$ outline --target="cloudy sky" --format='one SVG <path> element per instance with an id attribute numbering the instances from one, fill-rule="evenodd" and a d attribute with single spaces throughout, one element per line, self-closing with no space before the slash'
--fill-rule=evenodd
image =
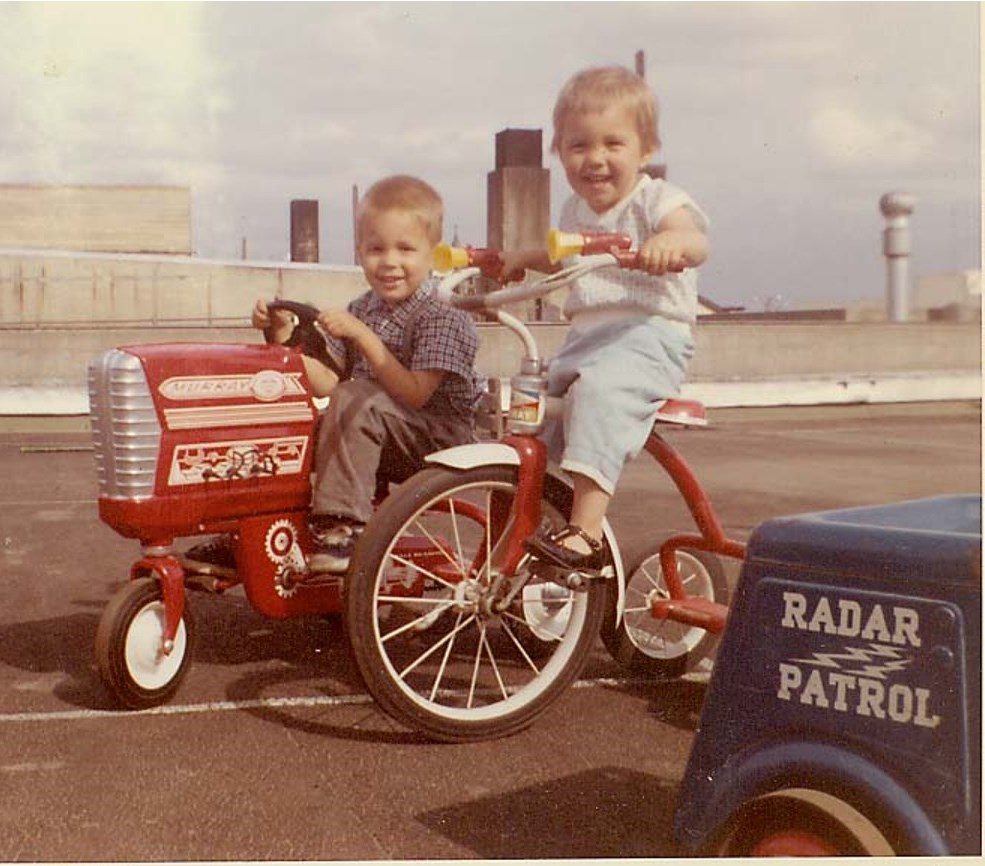
<path id="1" fill-rule="evenodd" d="M 759 308 L 772 297 L 789 308 L 885 295 L 878 198 L 887 190 L 915 193 L 913 276 L 981 267 L 979 8 L 978 3 L 608 2 L 0 3 L 0 183 L 181 185 L 192 188 L 195 253 L 212 258 L 237 258 L 245 236 L 250 259 L 283 260 L 289 257 L 289 202 L 297 197 L 319 199 L 322 262 L 351 264 L 351 189 L 396 171 L 418 174 L 432 182 L 446 199 L 446 232 L 478 246 L 485 242 L 485 176 L 493 167 L 495 133 L 507 128 L 542 128 L 548 144 L 553 100 L 563 81 L 583 66 L 618 63 L 632 67 L 637 50 L 645 52 L 647 78 L 659 96 L 668 177 L 691 192 L 712 218 L 712 258 L 703 269 L 701 291 L 717 302 Z M 566 191 L 562 170 L 547 152 L 555 214 Z"/>

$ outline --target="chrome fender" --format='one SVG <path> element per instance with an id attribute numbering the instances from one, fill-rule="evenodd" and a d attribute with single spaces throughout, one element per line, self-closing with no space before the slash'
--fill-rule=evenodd
<path id="1" fill-rule="evenodd" d="M 500 442 L 484 442 L 461 445 L 434 452 L 425 458 L 425 463 L 442 465 L 453 469 L 466 470 L 488 465 L 520 466 L 520 458 L 516 451 L 510 446 Z M 603 520 L 603 534 L 613 554 L 615 573 L 614 578 L 617 582 L 617 601 L 616 624 L 621 623 L 625 601 L 625 576 L 621 554 L 615 534 L 608 520 Z M 566 476 L 555 467 L 550 467 L 547 472 L 568 486 L 571 484 Z"/>

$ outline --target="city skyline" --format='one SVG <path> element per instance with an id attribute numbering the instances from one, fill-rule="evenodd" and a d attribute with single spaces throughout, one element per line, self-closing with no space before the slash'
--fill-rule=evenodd
<path id="1" fill-rule="evenodd" d="M 250 258 L 279 261 L 289 258 L 290 200 L 318 199 L 323 263 L 352 264 L 351 195 L 385 174 L 408 171 L 430 180 L 446 198 L 446 234 L 480 246 L 486 239 L 486 174 L 494 168 L 494 136 L 505 128 L 542 129 L 546 151 L 554 96 L 566 78 L 583 66 L 617 63 L 632 67 L 636 50 L 645 52 L 647 79 L 659 97 L 667 178 L 688 190 L 711 216 L 712 257 L 702 270 L 700 291 L 720 304 L 756 307 L 779 295 L 792 307 L 883 296 L 880 195 L 895 189 L 914 194 L 912 277 L 980 267 L 981 221 L 979 65 L 980 6 L 971 2 L 943 3 L 234 3 L 0 3 L 0 74 L 9 84 L 0 100 L 5 145 L 0 154 L 0 183 L 182 185 L 192 189 L 194 252 L 208 258 L 237 259 L 245 236 Z M 545 152 L 555 217 L 567 190 L 557 159 Z"/>

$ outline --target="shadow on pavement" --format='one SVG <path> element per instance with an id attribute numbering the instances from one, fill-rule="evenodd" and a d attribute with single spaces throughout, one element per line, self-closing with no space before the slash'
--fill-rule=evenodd
<path id="1" fill-rule="evenodd" d="M 251 671 L 241 679 L 245 682 L 268 675 L 255 667 L 277 662 L 284 666 L 289 680 L 318 680 L 330 676 L 347 692 L 364 690 L 349 658 L 340 620 L 313 617 L 274 621 L 257 614 L 241 597 L 222 598 L 195 593 L 188 596 L 188 612 L 194 622 L 196 638 L 192 654 L 192 675 L 196 666 L 249 667 Z M 96 632 L 106 604 L 86 599 L 72 604 L 86 610 L 55 617 L 0 625 L 0 664 L 36 675 L 61 674 L 65 677 L 52 688 L 55 696 L 74 707 L 95 710 L 110 710 L 118 708 L 104 689 L 96 667 L 95 650 Z"/>
<path id="2" fill-rule="evenodd" d="M 96 669 L 92 650 L 99 618 L 99 611 L 91 613 L 83 612 L 46 619 L 0 625 L 0 664 L 39 675 L 61 673 L 67 677 L 55 686 L 54 691 L 57 697 L 74 706 L 89 709 L 108 709 L 112 706 L 102 690 Z"/>
<path id="3" fill-rule="evenodd" d="M 477 799 L 415 816 L 419 822 L 481 858 L 539 859 L 544 858 L 644 858 L 681 856 L 678 848 L 668 849 L 678 788 L 678 783 L 620 767 L 601 767 L 506 793 Z"/>
<path id="4" fill-rule="evenodd" d="M 648 703 L 648 711 L 655 720 L 678 729 L 692 732 L 696 730 L 708 683 L 683 680 L 656 681 L 650 682 L 633 680 L 621 685 L 620 689 L 628 694 L 646 699 Z"/>
<path id="5" fill-rule="evenodd" d="M 316 673 L 295 669 L 284 669 L 245 676 L 228 684 L 227 700 L 246 703 L 242 710 L 256 718 L 282 728 L 322 737 L 349 741 L 409 745 L 434 743 L 423 735 L 404 729 L 390 719 L 372 701 L 346 687 L 338 688 L 338 681 L 334 679 L 326 683 L 325 679 L 338 671 L 322 669 Z M 340 698 L 340 702 L 321 708 L 300 707 L 295 704 L 260 703 L 273 692 L 284 692 L 286 687 L 299 681 L 304 684 L 304 694 L 316 697 Z M 297 687 L 287 690 L 297 695 Z M 356 697 L 350 704 L 348 697 Z"/>

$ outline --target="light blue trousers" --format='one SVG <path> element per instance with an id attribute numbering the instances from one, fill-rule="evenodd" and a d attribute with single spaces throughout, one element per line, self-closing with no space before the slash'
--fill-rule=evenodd
<path id="1" fill-rule="evenodd" d="M 613 493 L 625 463 L 640 452 L 654 422 L 658 402 L 678 394 L 694 349 L 689 333 L 660 317 L 649 316 L 621 320 L 581 331 L 572 328 L 556 357 L 551 361 L 548 373 L 548 395 L 565 397 L 562 417 L 549 422 L 542 434 L 551 460 L 558 462 L 564 471 L 587 476 L 609 494 Z"/>

